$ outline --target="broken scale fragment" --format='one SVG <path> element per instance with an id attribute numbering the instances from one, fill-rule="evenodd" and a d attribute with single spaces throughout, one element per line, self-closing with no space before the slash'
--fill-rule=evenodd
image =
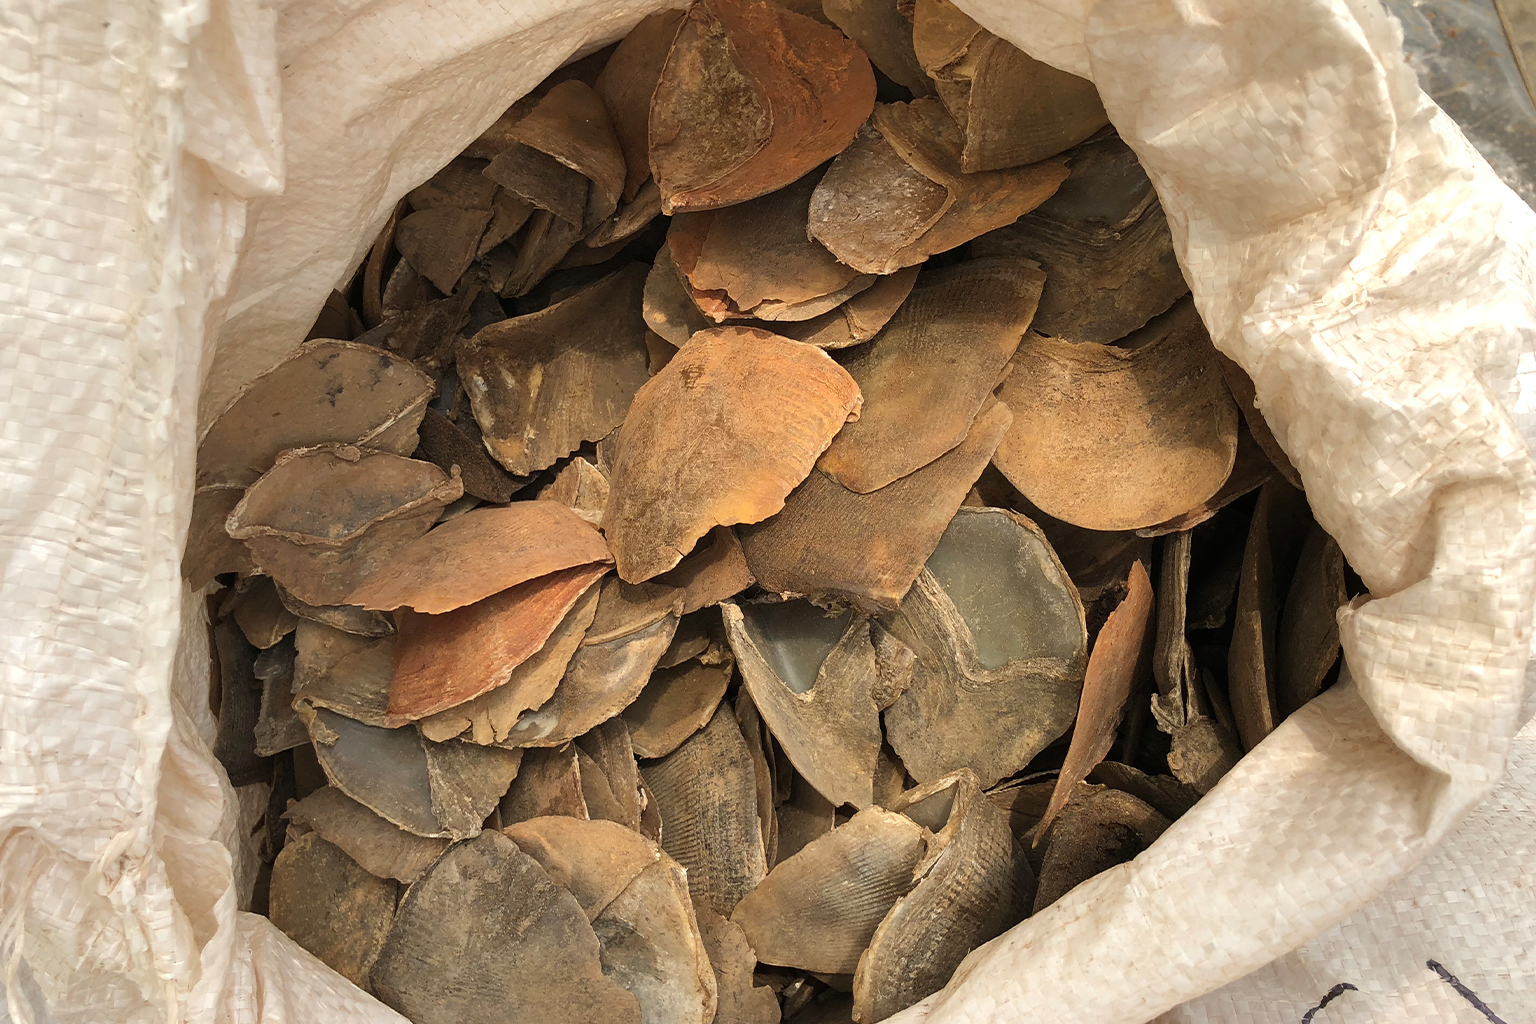
<path id="1" fill-rule="evenodd" d="M 270 577 L 251 577 L 236 583 L 237 596 L 230 614 L 253 646 L 263 651 L 273 647 L 296 628 L 297 618 L 283 604 Z"/>
<path id="2" fill-rule="evenodd" d="M 517 844 L 518 848 L 536 860 L 554 882 L 574 895 L 589 920 L 595 919 L 647 867 L 659 861 L 662 855 L 658 846 L 614 821 L 590 821 L 562 815 L 551 815 L 532 818 L 508 825 L 502 831 Z"/>
<path id="3" fill-rule="evenodd" d="M 1312 518 L 1305 495 L 1277 477 L 1261 489 L 1252 519 L 1243 558 L 1228 659 L 1228 687 L 1236 733 L 1247 751 L 1256 746 L 1283 719 L 1278 709 L 1279 659 L 1277 637 L 1280 617 Z"/>
<path id="4" fill-rule="evenodd" d="M 1156 601 L 1157 627 L 1153 655 L 1153 670 L 1158 692 L 1152 699 L 1152 712 L 1159 729 L 1172 737 L 1167 762 L 1175 777 L 1202 794 L 1210 790 L 1244 753 L 1232 726 L 1216 719 L 1206 683 L 1210 675 L 1199 667 L 1186 634 L 1192 533 L 1185 531 L 1170 535 L 1164 541 Z"/>
<path id="5" fill-rule="evenodd" d="M 577 748 L 590 759 L 591 766 L 601 773 L 613 797 L 612 813 L 604 816 L 632 830 L 641 831 L 646 803 L 634 748 L 627 725 L 622 719 L 615 718 L 604 722 L 577 739 Z"/>
<path id="6" fill-rule="evenodd" d="M 626 172 L 623 153 L 603 103 L 591 87 L 575 79 L 561 82 L 543 96 L 526 117 L 512 125 L 507 134 L 514 144 L 493 159 L 482 173 L 522 199 L 574 226 L 579 233 L 595 227 L 614 213 L 623 190 Z"/>
<path id="7" fill-rule="evenodd" d="M 930 95 L 934 92 L 933 84 L 917 60 L 913 44 L 913 22 L 899 11 L 899 4 L 885 0 L 824 0 L 822 7 L 825 15 L 864 50 L 873 64 L 884 74 L 917 96 Z"/>
<path id="8" fill-rule="evenodd" d="M 1069 748 L 1049 804 L 1038 828 L 1042 833 L 1065 806 L 1074 785 L 1082 781 L 1109 752 L 1125 707 L 1134 686 L 1150 673 L 1151 652 L 1149 628 L 1153 603 L 1150 579 L 1143 564 L 1137 560 L 1130 569 L 1126 598 L 1107 618 L 1097 636 L 1087 664 L 1080 705 Z"/>
<path id="9" fill-rule="evenodd" d="M 260 757 L 272 756 L 309 742 L 308 734 L 292 705 L 295 662 L 294 643 L 288 640 L 262 652 L 254 659 L 253 674 L 261 683 L 260 712 L 254 728 L 254 752 Z"/>
<path id="10" fill-rule="evenodd" d="M 1320 693 L 1327 676 L 1340 655 L 1340 636 L 1336 613 L 1347 601 L 1344 557 L 1336 541 L 1314 522 L 1310 524 L 1279 620 L 1276 641 L 1276 680 L 1277 714 L 1284 719 Z"/>
<path id="11" fill-rule="evenodd" d="M 497 185 L 482 174 L 487 160 L 461 155 L 456 157 L 425 182 L 408 192 L 406 198 L 412 210 L 421 211 L 443 208 L 478 209 L 489 209 L 497 191 Z"/>
<path id="12" fill-rule="evenodd" d="M 747 564 L 740 542 L 731 528 L 721 526 L 712 530 L 698 546 L 675 567 L 656 579 L 657 583 L 684 588 L 683 614 L 688 614 L 716 604 L 739 593 L 756 582 Z"/>
<path id="13" fill-rule="evenodd" d="M 420 443 L 414 454 L 446 470 L 453 465 L 459 465 L 465 493 L 489 502 L 502 503 L 508 502 L 520 483 L 505 471 L 486 451 L 477 425 L 465 422 L 469 417 L 455 421 L 429 407 L 420 425 Z"/>
<path id="14" fill-rule="evenodd" d="M 684 871 L 672 858 L 662 854 L 657 861 L 643 868 L 591 923 L 602 947 L 601 960 L 605 974 L 634 994 L 640 1003 L 642 1024 L 713 1024 L 718 1000 L 715 976 L 699 930 Z"/>
<path id="15" fill-rule="evenodd" d="M 369 637 L 343 631 L 306 618 L 298 623 L 295 636 L 295 671 L 293 684 L 295 701 L 314 707 L 325 708 L 369 725 L 382 726 L 387 715 L 389 689 L 393 673 L 394 636 Z"/>
<path id="16" fill-rule="evenodd" d="M 1168 819 L 1129 793 L 1096 787 L 1083 787 L 1097 791 L 1067 804 L 1060 817 L 1050 829 L 1033 909 L 1036 914 L 1053 903 L 1079 884 L 1107 869 L 1131 859 L 1148 847 L 1170 824 Z"/>
<path id="17" fill-rule="evenodd" d="M 214 484 L 200 487 L 194 492 L 187 537 L 181 565 L 182 574 L 193 591 L 199 591 L 220 574 L 231 572 L 247 577 L 257 571 L 249 550 L 244 544 L 229 536 L 226 527 L 226 519 L 244 495 L 245 486 L 233 484 Z"/>
<path id="18" fill-rule="evenodd" d="M 403 257 L 445 295 L 452 294 L 479 252 L 480 242 L 492 218 L 491 209 L 465 209 L 446 206 L 412 212 L 399 222 L 394 241 Z"/>
<path id="19" fill-rule="evenodd" d="M 772 989 L 765 985 L 756 985 L 754 975 L 757 959 L 741 928 L 729 920 L 709 910 L 696 907 L 695 912 L 701 938 L 715 973 L 717 989 L 717 1007 L 715 1024 L 780 1024 L 781 1009 Z"/>
<path id="20" fill-rule="evenodd" d="M 564 747 L 526 750 L 518 775 L 500 802 L 499 810 L 502 822 L 507 825 L 548 816 L 561 816 L 588 821 L 592 816 L 585 797 L 586 786 L 578 750 L 568 743 Z"/>
<path id="21" fill-rule="evenodd" d="M 549 484 L 538 491 L 538 500 L 555 501 L 569 508 L 585 521 L 594 525 L 600 523 L 609 490 L 607 478 L 597 467 L 583 457 L 573 456 Z"/>

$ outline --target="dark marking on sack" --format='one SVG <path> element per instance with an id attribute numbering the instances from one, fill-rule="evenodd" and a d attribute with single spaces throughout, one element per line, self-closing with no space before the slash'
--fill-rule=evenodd
<path id="1" fill-rule="evenodd" d="M 1493 1024 L 1508 1024 L 1500 1017 L 1470 989 L 1436 960 L 1426 960 L 1426 967 L 1435 973 Z"/>
<path id="2" fill-rule="evenodd" d="M 1349 983 L 1338 983 L 1327 992 L 1316 1006 L 1308 1010 L 1301 1019 L 1301 1024 L 1312 1024 L 1315 1015 L 1344 993 L 1350 991 L 1358 991 L 1357 987 Z"/>

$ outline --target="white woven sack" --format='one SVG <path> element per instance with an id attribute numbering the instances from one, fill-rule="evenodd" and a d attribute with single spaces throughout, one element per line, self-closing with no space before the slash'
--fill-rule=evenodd
<path id="1" fill-rule="evenodd" d="M 9 1014 L 17 1021 L 364 1022 L 401 1020 L 236 904 L 249 872 L 237 800 L 210 754 L 202 603 L 178 579 L 197 432 L 243 383 L 290 352 L 399 198 L 475 137 L 508 103 L 573 54 L 619 36 L 657 0 L 302 0 L 276 9 L 257 0 L 79 0 L 67 5 L 12 0 L 0 19 L 0 644 L 0 967 Z M 1498 783 L 1520 720 L 1536 567 L 1536 478 L 1525 438 L 1536 424 L 1535 216 L 1500 183 L 1406 72 L 1392 23 L 1368 0 L 963 0 L 976 18 L 1040 58 L 1096 80 L 1112 119 L 1154 177 L 1199 308 L 1219 346 L 1251 372 L 1268 419 L 1301 473 L 1316 512 L 1375 595 L 1340 614 L 1349 677 L 1281 727 L 1142 857 L 1102 875 L 970 957 L 952 985 L 900 1020 L 1137 1024 L 1252 972 L 1339 923 L 1406 873 Z M 1249 980 L 1260 995 L 1184 1006 L 1168 1020 L 1268 1021 L 1264 991 L 1290 997 L 1295 955 Z M 1323 958 L 1359 958 L 1342 939 Z"/>
<path id="2" fill-rule="evenodd" d="M 1516 738 L 1506 779 L 1427 858 L 1378 898 L 1307 944 L 1235 982 L 1158 1017 L 1156 1024 L 1376 1024 L 1423 1021 L 1439 1024 L 1510 1024 L 1531 1020 L 1536 1004 L 1536 724 L 1528 724 Z"/>

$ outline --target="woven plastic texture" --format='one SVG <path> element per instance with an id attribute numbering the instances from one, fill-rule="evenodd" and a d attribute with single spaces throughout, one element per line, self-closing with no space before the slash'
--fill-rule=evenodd
<path id="1" fill-rule="evenodd" d="M 1536 1001 L 1536 726 L 1529 725 L 1515 738 L 1507 778 L 1427 858 L 1380 897 L 1301 948 L 1215 992 L 1185 1004 L 1158 1018 L 1156 1024 L 1296 1024 L 1312 1011 L 1315 1024 L 1394 1024 L 1405 1021 L 1481 1024 L 1530 1020 Z"/>
<path id="2" fill-rule="evenodd" d="M 250 869 L 236 799 L 210 751 L 202 604 L 178 580 L 198 429 L 248 380 L 291 352 L 397 200 L 481 132 L 506 105 L 570 56 L 621 35 L 655 0 L 311 0 L 307 2 L 78 0 L 70 5 L 10 4 L 0 15 L 0 333 L 0 845 L 0 973 L 8 1015 L 18 1021 L 364 1022 L 401 1020 L 237 906 Z M 1277 991 L 1348 965 L 1350 917 L 1406 874 L 1499 782 L 1517 726 L 1530 641 L 1536 484 L 1526 440 L 1536 422 L 1533 218 L 1415 85 L 1391 22 L 1367 0 L 966 2 L 975 17 L 1043 59 L 1096 79 L 1113 121 L 1141 156 L 1164 201 L 1198 305 L 1218 344 L 1251 371 L 1268 419 L 1300 470 L 1315 508 L 1375 595 L 1341 616 L 1351 677 L 1284 724 L 1145 855 L 1102 876 L 972 956 L 954 983 L 903 1020 L 1137 1024 L 1226 985 L 1170 1020 L 1268 1021 L 1239 979 L 1332 928 L 1347 930 L 1254 976 Z"/>

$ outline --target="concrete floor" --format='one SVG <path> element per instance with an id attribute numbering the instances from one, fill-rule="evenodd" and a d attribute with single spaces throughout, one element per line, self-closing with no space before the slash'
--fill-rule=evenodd
<path id="1" fill-rule="evenodd" d="M 1531 205 L 1536 206 L 1536 106 L 1531 99 L 1536 93 L 1536 0 L 1384 0 L 1403 25 L 1409 64 L 1415 69 L 1425 90 L 1453 117 L 1496 172 Z"/>

